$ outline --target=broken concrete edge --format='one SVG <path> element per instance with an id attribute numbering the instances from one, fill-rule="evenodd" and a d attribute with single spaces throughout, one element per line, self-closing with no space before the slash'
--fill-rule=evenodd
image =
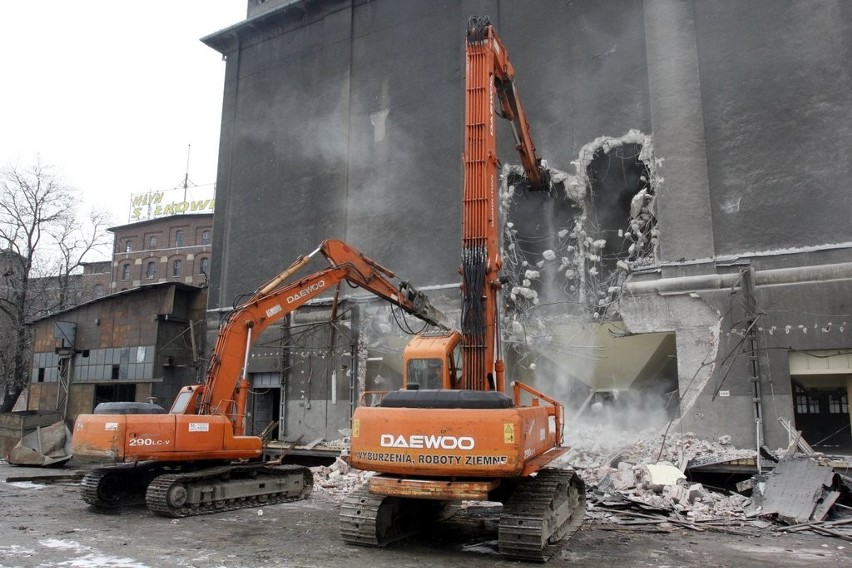
<path id="1" fill-rule="evenodd" d="M 850 489 L 844 484 L 840 476 L 833 468 L 819 464 L 812 456 L 792 456 L 781 459 L 775 468 L 762 479 L 756 475 L 752 485 L 753 507 L 745 513 L 747 517 L 773 517 L 780 522 L 790 525 L 825 520 L 831 512 L 834 505 L 845 491 Z"/>

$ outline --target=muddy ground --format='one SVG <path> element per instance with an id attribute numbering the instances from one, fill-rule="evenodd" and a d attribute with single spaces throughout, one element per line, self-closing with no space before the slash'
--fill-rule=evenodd
<path id="1" fill-rule="evenodd" d="M 6 478 L 43 474 L 45 470 L 15 467 L 0 462 L 0 567 L 199 567 L 347 567 L 360 568 L 446 566 L 495 567 L 524 565 L 499 558 L 496 551 L 497 507 L 469 507 L 437 526 L 431 533 L 413 537 L 382 550 L 343 545 L 338 535 L 338 505 L 331 496 L 318 490 L 307 500 L 254 509 L 176 520 L 155 516 L 141 506 L 106 515 L 91 509 L 80 500 L 76 481 L 55 483 L 5 482 Z M 665 527 L 620 527 L 589 520 L 547 567 L 642 567 L 715 566 L 719 567 L 798 566 L 852 566 L 852 544 L 839 539 L 806 534 L 787 534 L 745 527 L 728 527 L 748 534 L 730 534 L 707 530 L 703 532 Z M 50 473 L 73 473 L 67 467 Z"/>

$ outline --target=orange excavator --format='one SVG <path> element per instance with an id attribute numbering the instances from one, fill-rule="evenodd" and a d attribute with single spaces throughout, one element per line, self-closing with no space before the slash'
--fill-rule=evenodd
<path id="1" fill-rule="evenodd" d="M 82 483 L 83 501 L 97 508 L 113 508 L 143 500 L 151 511 L 167 517 L 182 517 L 305 498 L 313 487 L 312 473 L 307 467 L 262 463 L 262 437 L 245 435 L 244 423 L 249 385 L 246 375 L 247 358 L 253 342 L 264 329 L 344 280 L 370 292 L 435 326 L 446 328 L 444 316 L 431 305 L 427 297 L 407 283 L 397 281 L 395 274 L 341 241 L 327 240 L 311 254 L 299 257 L 292 265 L 254 292 L 249 299 L 233 310 L 221 330 L 203 384 L 184 387 L 178 394 L 169 413 L 133 413 L 139 409 L 113 414 L 84 414 L 77 418 L 72 439 L 72 452 L 76 460 L 110 465 L 88 472 Z M 321 252 L 331 266 L 295 281 L 287 281 Z"/>
<path id="2" fill-rule="evenodd" d="M 487 18 L 471 18 L 467 31 L 466 56 L 464 173 L 461 330 L 427 334 L 414 338 L 403 353 L 404 389 L 370 397 L 379 403 L 359 406 L 353 414 L 349 461 L 354 468 L 375 472 L 366 485 L 351 493 L 341 506 L 340 531 L 345 543 L 380 547 L 424 528 L 429 520 L 444 514 L 446 505 L 463 500 L 501 501 L 503 505 L 498 530 L 499 549 L 502 555 L 528 561 L 547 561 L 582 523 L 585 507 L 584 483 L 572 470 L 546 466 L 569 449 L 563 446 L 563 405 L 520 381 L 511 383 L 511 395 L 507 394 L 499 331 L 499 292 L 502 286 L 497 195 L 495 99 L 499 102 L 501 116 L 511 122 L 529 190 L 550 190 L 550 175 L 533 147 L 530 130 L 514 84 L 514 70 L 504 46 Z"/>

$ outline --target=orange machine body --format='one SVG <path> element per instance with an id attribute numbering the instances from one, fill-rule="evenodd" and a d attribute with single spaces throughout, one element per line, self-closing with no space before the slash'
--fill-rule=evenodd
<path id="1" fill-rule="evenodd" d="M 440 477 L 517 477 L 523 474 L 527 461 L 546 452 L 557 444 L 558 434 L 555 430 L 555 424 L 544 407 L 529 407 L 498 409 L 446 409 L 365 407 L 359 409 L 353 423 L 350 462 L 358 469 L 401 475 L 417 474 Z"/>
<path id="2" fill-rule="evenodd" d="M 514 383 L 512 399 L 490 392 L 483 400 L 470 391 L 443 391 L 447 396 L 441 396 L 441 391 L 408 391 L 412 396 L 401 406 L 360 406 L 355 411 L 352 424 L 349 461 L 353 467 L 386 475 L 370 478 L 370 490 L 378 494 L 448 500 L 487 499 L 490 492 L 499 486 L 501 478 L 526 477 L 569 450 L 563 446 L 563 406 L 555 400 L 522 383 Z M 460 406 L 455 408 L 438 408 L 443 405 Z"/>
<path id="3" fill-rule="evenodd" d="M 104 463 L 115 463 L 153 460 L 175 462 L 185 461 L 250 459 L 259 458 L 262 452 L 261 438 L 254 436 L 234 436 L 230 421 L 222 415 L 139 414 L 106 415 L 91 414 L 80 416 L 76 422 L 74 436 L 74 455 L 81 461 Z"/>

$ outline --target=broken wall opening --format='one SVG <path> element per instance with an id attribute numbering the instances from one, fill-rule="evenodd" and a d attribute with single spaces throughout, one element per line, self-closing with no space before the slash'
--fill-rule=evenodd
<path id="1" fill-rule="evenodd" d="M 524 184 L 514 183 L 523 170 L 518 166 L 503 166 L 501 188 L 502 248 L 507 286 L 506 302 L 510 315 L 524 318 L 532 307 L 543 304 L 595 319 L 618 319 L 617 303 L 622 285 L 631 271 L 654 264 L 659 238 L 654 211 L 657 179 L 651 137 L 632 130 L 620 138 L 602 137 L 584 146 L 573 164 L 575 173 L 567 173 L 551 168 L 554 185 L 551 191 L 523 191 Z"/>
<path id="2" fill-rule="evenodd" d="M 503 342 L 513 376 L 529 382 L 534 376 L 551 384 L 540 386 L 550 393 L 577 379 L 587 387 L 578 407 L 582 412 L 632 403 L 641 407 L 647 391 L 659 390 L 659 397 L 677 397 L 677 370 L 673 333 L 667 340 L 652 334 L 629 347 L 629 340 L 613 341 L 633 335 L 621 321 L 617 308 L 622 286 L 631 272 L 655 263 L 659 237 L 654 210 L 657 179 L 651 137 L 633 129 L 622 137 L 601 137 L 585 145 L 573 163 L 573 174 L 551 169 L 554 184 L 549 191 L 529 191 L 516 181 L 522 170 L 517 166 L 504 166 L 501 185 L 502 243 L 505 282 L 504 289 Z M 667 344 L 665 376 L 655 383 L 648 374 L 638 383 L 643 366 L 636 363 L 656 354 L 660 342 Z M 565 389 L 563 403 L 577 407 L 577 388 Z M 615 332 L 604 324 L 614 324 L 620 329 Z M 597 384 L 606 375 L 609 385 Z"/>
<path id="3" fill-rule="evenodd" d="M 650 167 L 640 158 L 643 148 L 640 144 L 631 142 L 607 148 L 601 147 L 596 150 L 587 168 L 588 189 L 584 202 L 586 213 L 586 229 L 588 237 L 595 246 L 598 269 L 589 274 L 589 289 L 598 294 L 598 305 L 593 308 L 598 317 L 605 316 L 615 301 L 628 272 L 651 261 L 657 242 L 656 219 L 653 212 L 654 191 L 651 185 Z"/>
<path id="4" fill-rule="evenodd" d="M 111 384 L 96 384 L 94 390 L 92 408 L 94 408 L 101 403 L 132 401 L 136 401 L 136 384 L 130 383 L 115 383 Z"/>
<path id="5" fill-rule="evenodd" d="M 281 373 L 276 371 L 271 373 L 250 373 L 250 380 L 251 389 L 249 393 L 249 400 L 246 433 L 250 435 L 258 436 L 266 432 L 268 428 L 280 419 L 280 403 Z"/>
<path id="6" fill-rule="evenodd" d="M 623 430 L 640 430 L 660 427 L 676 417 L 679 400 L 675 333 L 652 333 L 621 336 L 614 335 L 608 326 L 600 326 L 599 330 L 604 331 L 606 335 L 599 333 L 596 343 L 601 346 L 601 358 L 588 368 L 582 379 L 588 388 L 585 397 L 568 404 L 569 412 L 573 412 L 573 419 L 585 424 L 606 425 Z"/>

